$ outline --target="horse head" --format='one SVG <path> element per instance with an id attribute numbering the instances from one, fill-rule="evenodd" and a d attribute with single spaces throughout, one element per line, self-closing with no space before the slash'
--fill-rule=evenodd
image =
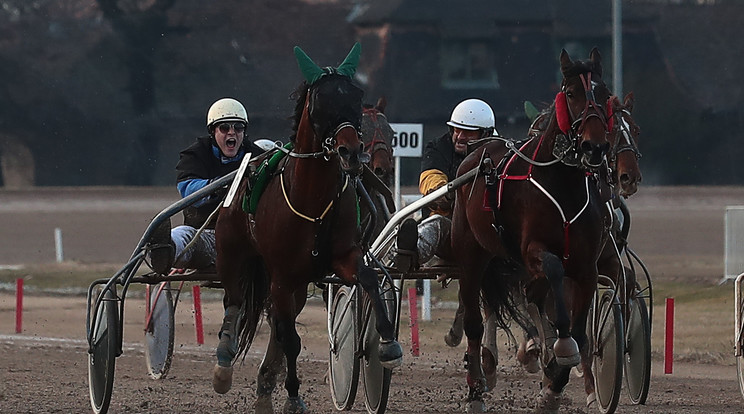
<path id="1" fill-rule="evenodd" d="M 559 128 L 573 143 L 574 148 L 580 156 L 582 165 L 591 170 L 596 170 L 602 164 L 605 155 L 610 148 L 608 137 L 609 128 L 607 104 L 611 94 L 602 79 L 601 55 L 595 47 L 590 53 L 589 61 L 572 61 L 567 52 L 563 49 L 560 56 L 561 71 L 563 78 L 560 91 L 555 98 L 556 116 Z"/>
<path id="2" fill-rule="evenodd" d="M 360 47 L 357 42 L 339 68 L 330 67 L 320 68 L 298 47 L 295 48 L 295 54 L 306 81 L 302 84 L 302 95 L 298 102 L 294 139 L 297 152 L 322 152 L 327 159 L 336 154 L 343 172 L 355 174 L 361 172 L 364 150 L 364 146 L 361 139 L 361 111 L 364 92 L 351 80 L 359 60 Z"/>
<path id="3" fill-rule="evenodd" d="M 370 105 L 365 105 L 362 118 L 362 135 L 365 150 L 369 156 L 368 164 L 370 168 L 387 186 L 391 186 L 394 175 L 394 166 L 392 150 L 392 141 L 394 132 L 388 122 L 384 112 L 386 104 L 385 97 L 381 97 L 374 106 Z"/>
<path id="4" fill-rule="evenodd" d="M 612 97 L 613 131 L 611 137 L 613 141 L 609 157 L 609 162 L 614 182 L 619 186 L 619 196 L 628 197 L 634 194 L 642 180 L 642 176 L 638 161 L 641 156 L 637 145 L 640 129 L 631 116 L 634 103 L 634 97 L 632 92 L 626 95 L 623 103 L 616 97 Z"/>

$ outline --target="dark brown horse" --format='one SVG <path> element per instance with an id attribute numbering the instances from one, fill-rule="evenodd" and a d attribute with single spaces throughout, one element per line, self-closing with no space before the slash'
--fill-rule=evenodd
<path id="1" fill-rule="evenodd" d="M 460 166 L 458 176 L 480 166 L 481 173 L 473 182 L 458 188 L 453 216 L 452 244 L 462 271 L 460 282 L 460 298 L 465 308 L 464 325 L 468 341 L 466 358 L 468 375 L 470 411 L 481 411 L 485 409 L 482 399 L 486 384 L 480 360 L 482 321 L 479 305 L 481 286 L 485 302 L 502 318 L 506 311 L 526 329 L 525 318 L 505 296 L 504 291 L 519 294 L 517 286 L 524 286 L 528 301 L 549 315 L 558 337 L 552 345 L 553 359 L 545 366 L 541 408 L 557 408 L 558 398 L 568 381 L 570 368 L 580 362 L 580 347 L 586 344 L 585 322 L 597 284 L 597 259 L 606 239 L 611 219 L 605 205 L 610 192 L 607 183 L 601 180 L 599 170 L 609 149 L 607 104 L 611 94 L 602 81 L 601 57 L 595 48 L 587 61 L 572 61 L 567 52 L 561 51 L 560 60 L 563 81 L 545 133 L 522 144 L 517 148 L 498 141 L 485 144 L 470 154 Z M 508 277 L 514 267 L 523 276 L 521 281 Z M 547 297 L 553 297 L 555 306 L 545 310 L 544 304 Z M 484 200 L 488 200 L 488 208 L 484 207 Z"/>
<path id="2" fill-rule="evenodd" d="M 225 317 L 221 331 L 213 382 L 216 391 L 222 393 L 230 390 L 234 358 L 250 346 L 263 312 L 268 309 L 271 340 L 258 374 L 256 412 L 272 412 L 271 395 L 278 375 L 286 362 L 285 387 L 288 395 L 283 412 L 302 413 L 307 411 L 299 392 L 296 360 L 301 348 L 294 321 L 305 304 L 308 285 L 333 272 L 347 284 L 360 283 L 373 300 L 381 343 L 379 347 L 381 363 L 388 368 L 401 364 L 402 352 L 379 296 L 376 271 L 363 265 L 355 187 L 362 168 L 360 157 L 363 151 L 360 130 L 363 92 L 351 79 L 359 59 L 358 43 L 338 68 L 320 68 L 297 47 L 295 53 L 306 81 L 298 89 L 292 147 L 271 178 L 259 200 L 254 214 L 249 214 L 236 202 L 221 210 L 216 229 L 217 271 L 225 289 Z M 248 184 L 243 181 L 238 194 L 246 194 Z"/>
<path id="3" fill-rule="evenodd" d="M 609 166 L 612 172 L 612 181 L 619 196 L 627 198 L 636 192 L 642 180 L 642 176 L 638 161 L 641 156 L 638 146 L 638 138 L 640 134 L 640 129 L 631 116 L 634 104 L 634 96 L 631 91 L 626 96 L 622 104 L 617 96 L 613 98 L 612 102 L 615 125 L 615 141 L 609 154 Z"/>

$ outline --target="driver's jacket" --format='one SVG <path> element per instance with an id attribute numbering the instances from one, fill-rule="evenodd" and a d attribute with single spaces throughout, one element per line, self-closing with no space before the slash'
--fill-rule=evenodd
<path id="1" fill-rule="evenodd" d="M 451 134 L 449 132 L 428 143 L 424 150 L 421 166 L 421 172 L 419 180 L 419 192 L 425 196 L 456 178 L 457 170 L 466 156 L 455 152 Z M 430 214 L 440 214 L 444 216 L 451 216 L 452 203 L 442 202 L 434 206 L 430 207 Z"/>
<path id="2" fill-rule="evenodd" d="M 211 136 L 201 136 L 193 144 L 180 152 L 180 159 L 176 167 L 177 173 L 177 186 L 181 196 L 185 197 L 203 188 L 212 181 L 238 169 L 245 154 L 249 152 L 255 155 L 264 152 L 245 137 L 243 146 L 235 157 L 227 158 L 221 152 Z M 208 197 L 183 210 L 184 216 L 184 224 L 196 228 L 201 227 L 219 204 L 225 193 L 215 193 Z M 217 220 L 213 220 L 207 228 L 213 228 Z"/>

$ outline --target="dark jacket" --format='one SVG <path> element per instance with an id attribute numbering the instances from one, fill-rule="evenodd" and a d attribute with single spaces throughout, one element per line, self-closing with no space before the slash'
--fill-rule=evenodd
<path id="1" fill-rule="evenodd" d="M 465 156 L 461 154 L 456 153 L 452 141 L 451 133 L 447 133 L 428 143 L 424 150 L 421 166 L 421 173 L 419 179 L 419 189 L 422 195 L 426 195 L 456 178 L 457 171 Z M 453 205 L 453 197 L 446 197 L 435 203 L 422 209 L 422 213 L 426 216 L 436 213 L 445 216 L 450 216 Z"/>
<path id="2" fill-rule="evenodd" d="M 242 148 L 238 155 L 232 159 L 227 159 L 222 156 L 212 137 L 208 136 L 198 137 L 193 144 L 180 152 L 180 159 L 176 167 L 177 173 L 177 180 L 179 184 L 185 184 L 190 180 L 194 180 L 194 187 L 198 187 L 188 193 L 190 193 L 207 185 L 207 180 L 218 178 L 237 170 L 244 155 L 249 152 L 254 156 L 264 151 L 262 150 L 245 137 Z M 202 201 L 183 210 L 184 216 L 184 224 L 197 228 L 201 227 L 213 211 L 217 208 L 225 193 L 219 192 Z M 207 227 L 214 228 L 215 220 Z"/>

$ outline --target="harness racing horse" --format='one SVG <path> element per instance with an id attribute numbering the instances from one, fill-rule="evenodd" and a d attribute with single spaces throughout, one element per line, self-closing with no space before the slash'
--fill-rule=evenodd
<path id="1" fill-rule="evenodd" d="M 559 397 L 568 381 L 570 368 L 580 362 L 580 348 L 587 343 L 585 328 L 588 311 L 597 285 L 597 259 L 607 237 L 611 219 L 605 203 L 609 197 L 609 186 L 601 177 L 600 171 L 609 148 L 607 104 L 611 94 L 602 81 L 601 57 L 595 47 L 587 61 L 573 61 L 564 49 L 559 56 L 563 79 L 545 133 L 516 146 L 512 141 L 497 140 L 486 143 L 471 153 L 459 167 L 458 176 L 479 168 L 479 176 L 457 190 L 452 227 L 452 246 L 461 269 L 459 296 L 464 308 L 464 330 L 468 340 L 466 355 L 469 411 L 476 412 L 485 410 L 482 395 L 487 389 L 480 357 L 483 328 L 479 304 L 481 288 L 484 300 L 505 329 L 508 315 L 527 330 L 526 316 L 516 306 L 521 299 L 505 296 L 505 292 L 518 295 L 522 286 L 530 303 L 549 316 L 558 337 L 552 345 L 552 358 L 543 370 L 544 380 L 539 407 L 549 410 L 557 409 Z M 552 297 L 554 306 L 548 310 L 543 304 Z M 514 270 L 522 279 L 508 277 Z"/>
<path id="2" fill-rule="evenodd" d="M 298 89 L 294 120 L 294 135 L 286 149 L 287 155 L 279 164 L 259 200 L 254 214 L 248 214 L 237 202 L 221 209 L 216 228 L 217 272 L 225 290 L 225 318 L 221 329 L 213 380 L 215 392 L 228 392 L 232 383 L 232 366 L 236 358 L 250 347 L 263 312 L 267 309 L 271 335 L 269 345 L 258 372 L 256 412 L 273 412 L 271 397 L 278 376 L 286 365 L 285 388 L 288 395 L 283 412 L 304 413 L 307 409 L 300 395 L 296 361 L 302 346 L 295 325 L 296 318 L 304 306 L 309 283 L 319 281 L 332 271 L 346 284 L 360 284 L 372 300 L 381 341 L 379 348 L 380 360 L 387 369 L 397 366 L 402 362 L 402 351 L 379 295 L 376 271 L 364 265 L 359 232 L 356 187 L 362 167 L 360 159 L 363 149 L 359 131 L 360 127 L 363 92 L 352 80 L 359 58 L 360 46 L 356 43 L 339 68 L 320 68 L 299 48 L 295 47 L 295 54 L 305 79 Z M 248 180 L 243 180 L 237 194 L 242 197 L 248 190 Z"/>
<path id="3" fill-rule="evenodd" d="M 393 184 L 395 169 L 393 158 L 392 141 L 394 133 L 384 113 L 386 102 L 385 97 L 381 97 L 374 106 L 365 104 L 362 113 L 362 120 L 361 129 L 365 152 L 369 156 L 363 176 L 363 182 L 368 191 L 376 211 L 373 219 L 371 208 L 363 204 L 361 213 L 362 221 L 362 227 L 365 231 L 369 228 L 369 239 L 373 240 L 379 235 L 390 218 L 391 212 L 395 211 L 395 205 L 390 188 Z"/>
<path id="4" fill-rule="evenodd" d="M 387 103 L 385 97 L 380 97 L 374 106 L 368 105 L 363 108 L 362 127 L 362 136 L 365 150 L 370 156 L 369 167 L 381 180 L 388 187 L 392 186 L 395 172 L 393 157 L 392 142 L 394 132 L 387 120 L 384 112 Z"/>
<path id="5" fill-rule="evenodd" d="M 613 97 L 612 103 L 615 122 L 615 141 L 609 155 L 609 167 L 612 172 L 611 181 L 616 188 L 616 195 L 626 198 L 636 193 L 642 180 L 642 176 L 638 162 L 641 157 L 637 142 L 640 134 L 640 129 L 631 116 L 634 104 L 634 96 L 630 91 L 621 104 L 618 97 Z"/>

